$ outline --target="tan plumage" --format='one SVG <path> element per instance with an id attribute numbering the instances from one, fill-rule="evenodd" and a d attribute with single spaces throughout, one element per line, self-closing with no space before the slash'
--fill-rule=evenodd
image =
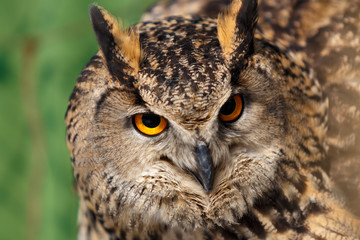
<path id="1" fill-rule="evenodd" d="M 139 23 L 129 31 L 120 30 L 117 22 L 103 9 L 95 5 L 90 8 L 91 21 L 101 49 L 84 69 L 70 98 L 66 117 L 68 146 L 72 156 L 75 176 L 80 198 L 79 223 L 79 239 L 338 239 L 358 239 L 360 234 L 360 221 L 346 207 L 324 166 L 328 158 L 329 141 L 328 126 L 329 102 L 318 80 L 327 82 L 317 70 L 322 68 L 314 63 L 320 57 L 307 49 L 306 35 L 315 30 L 308 24 L 304 24 L 298 39 L 285 34 L 286 23 L 279 21 L 269 23 L 259 14 L 260 24 L 256 30 L 258 12 L 256 0 L 236 0 L 218 18 L 191 16 L 170 17 Z M 139 113 L 147 127 L 154 129 L 158 119 L 165 119 L 167 126 L 154 136 L 147 136 L 134 119 Z M 266 13 L 272 1 L 261 1 L 259 13 Z M 229 122 L 223 115 L 231 115 L 240 104 L 242 108 Z M 171 2 L 176 6 L 187 0 Z M 282 26 L 275 35 L 277 23 Z M 317 9 L 319 5 L 306 3 Z M 354 1 L 359 10 L 359 2 Z M 325 21 L 317 27 L 326 25 Z"/>
<path id="2" fill-rule="evenodd" d="M 235 31 L 237 30 L 236 25 L 237 21 L 236 20 L 238 13 L 242 6 L 242 2 L 240 1 L 235 1 L 226 9 L 228 10 L 221 13 L 220 12 L 217 23 L 217 28 L 218 38 L 224 54 L 228 58 L 235 49 L 237 41 L 237 37 L 240 37 L 238 32 Z"/>

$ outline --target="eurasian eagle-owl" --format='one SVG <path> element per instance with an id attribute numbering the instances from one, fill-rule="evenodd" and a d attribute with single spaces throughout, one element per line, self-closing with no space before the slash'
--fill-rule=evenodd
<path id="1" fill-rule="evenodd" d="M 352 1 L 352 10 L 347 4 L 335 1 L 261 1 L 259 7 L 256 0 L 235 0 L 215 18 L 196 15 L 168 16 L 155 19 L 151 16 L 159 15 L 155 8 L 149 19 L 124 30 L 113 17 L 96 4 L 90 8 L 90 16 L 100 49 L 81 73 L 70 99 L 66 117 L 68 146 L 70 150 L 80 199 L 79 224 L 79 239 L 330 239 L 344 238 L 350 239 L 359 237 L 359 220 L 347 210 L 328 174 L 329 151 L 333 149 L 329 127 L 329 99 L 323 88 L 341 73 L 341 78 L 359 79 L 359 58 L 348 53 L 348 68 L 338 65 L 336 71 L 330 71 L 324 57 L 337 47 L 331 45 L 331 33 L 336 33 L 336 26 L 328 23 L 337 21 L 344 26 L 338 31 L 352 27 L 353 52 L 359 52 L 359 1 Z M 340 11 L 355 13 L 347 18 L 336 18 Z M 187 0 L 178 0 L 170 4 L 176 5 Z M 354 131 L 360 131 L 357 124 Z M 347 37 L 340 34 L 339 39 Z"/>

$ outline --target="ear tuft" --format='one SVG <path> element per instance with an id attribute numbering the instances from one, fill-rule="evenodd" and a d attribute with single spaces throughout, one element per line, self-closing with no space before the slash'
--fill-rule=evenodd
<path id="1" fill-rule="evenodd" d="M 242 54 L 238 51 L 244 49 L 252 44 L 254 35 L 254 32 L 257 20 L 257 0 L 234 0 L 228 7 L 225 11 L 219 14 L 218 19 L 218 23 L 217 27 L 218 37 L 223 53 L 226 59 L 229 60 L 236 54 Z"/>
<path id="2" fill-rule="evenodd" d="M 129 67 L 131 68 L 131 72 L 135 74 L 139 71 L 142 58 L 142 51 L 140 46 L 139 35 L 135 33 L 132 29 L 124 30 L 121 22 L 119 26 L 119 22 L 113 17 L 105 10 L 101 7 L 95 4 L 90 7 L 89 11 L 90 17 L 94 31 L 96 35 L 98 43 L 107 61 L 110 70 L 115 70 L 113 69 L 117 63 L 122 67 L 128 68 Z"/>
<path id="3" fill-rule="evenodd" d="M 242 1 L 236 1 L 236 0 L 232 2 L 232 3 L 225 11 L 219 14 L 218 19 L 218 24 L 217 28 L 218 32 L 218 38 L 222 48 L 223 52 L 225 55 L 229 55 L 232 51 L 233 46 L 236 39 L 236 23 L 237 15 L 242 5 Z"/>

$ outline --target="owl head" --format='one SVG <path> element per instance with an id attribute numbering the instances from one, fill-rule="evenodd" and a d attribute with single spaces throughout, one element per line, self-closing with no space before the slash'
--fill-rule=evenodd
<path id="1" fill-rule="evenodd" d="M 256 28 L 257 12 L 257 0 L 236 0 L 216 19 L 196 16 L 174 17 L 140 23 L 126 30 L 102 8 L 94 4 L 90 9 L 90 16 L 100 50 L 83 71 L 72 94 L 66 119 L 68 127 L 68 145 L 72 155 L 74 169 L 80 196 L 107 228 L 129 225 L 130 221 L 140 225 L 165 223 L 169 226 L 188 229 L 233 224 L 274 189 L 287 189 L 282 195 L 295 196 L 305 190 L 306 177 L 301 170 L 304 166 L 319 163 L 324 153 L 323 139 L 326 131 L 326 104 L 318 83 L 305 64 L 293 54 L 281 52 L 281 48 L 263 38 Z"/>

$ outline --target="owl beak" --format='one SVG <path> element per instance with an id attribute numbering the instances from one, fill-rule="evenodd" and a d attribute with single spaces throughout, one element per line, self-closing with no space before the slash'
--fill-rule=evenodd
<path id="1" fill-rule="evenodd" d="M 206 192 L 210 192 L 213 189 L 214 172 L 212 160 L 209 150 L 207 146 L 204 141 L 199 141 L 196 148 L 196 152 L 197 170 L 194 174 Z"/>

